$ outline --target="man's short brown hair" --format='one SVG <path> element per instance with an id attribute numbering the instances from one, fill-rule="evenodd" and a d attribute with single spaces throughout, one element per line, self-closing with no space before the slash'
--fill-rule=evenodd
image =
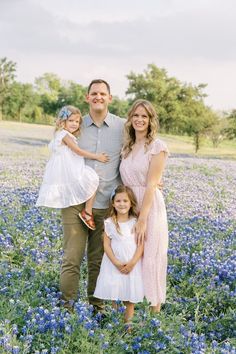
<path id="1" fill-rule="evenodd" d="M 110 95 L 110 86 L 105 80 L 101 79 L 95 79 L 91 81 L 88 87 L 87 93 L 89 93 L 92 85 L 95 84 L 101 84 L 101 83 L 105 84 Z"/>

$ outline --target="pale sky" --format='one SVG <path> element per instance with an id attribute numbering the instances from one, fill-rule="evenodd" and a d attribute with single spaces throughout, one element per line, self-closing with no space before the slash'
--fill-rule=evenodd
<path id="1" fill-rule="evenodd" d="M 93 78 L 103 78 L 110 83 L 113 95 L 123 98 L 128 85 L 127 75 L 132 71 L 137 74 L 141 73 L 146 69 L 148 64 L 153 63 L 158 67 L 165 68 L 170 76 L 175 76 L 178 80 L 196 85 L 200 83 L 208 83 L 206 91 L 208 98 L 204 101 L 215 110 L 227 110 L 236 108 L 236 0 L 99 0 L 0 0 L 0 58 L 5 57 L 17 63 L 17 81 L 33 83 L 35 78 L 41 76 L 46 72 L 52 72 L 58 75 L 61 79 L 72 80 L 86 87 Z"/>

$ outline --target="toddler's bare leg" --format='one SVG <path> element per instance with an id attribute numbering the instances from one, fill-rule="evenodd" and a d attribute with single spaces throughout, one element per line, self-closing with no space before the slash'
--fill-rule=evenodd
<path id="1" fill-rule="evenodd" d="M 94 202 L 96 195 L 96 193 L 94 193 L 94 194 L 91 198 L 86 201 L 85 205 L 85 209 L 87 213 L 92 214 L 92 210 Z"/>

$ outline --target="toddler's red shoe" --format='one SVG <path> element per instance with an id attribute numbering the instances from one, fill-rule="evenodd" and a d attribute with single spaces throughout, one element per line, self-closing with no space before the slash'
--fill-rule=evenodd
<path id="1" fill-rule="evenodd" d="M 96 229 L 96 226 L 94 220 L 93 214 L 89 214 L 84 208 L 79 214 L 79 216 L 80 218 L 89 229 L 94 230 Z"/>

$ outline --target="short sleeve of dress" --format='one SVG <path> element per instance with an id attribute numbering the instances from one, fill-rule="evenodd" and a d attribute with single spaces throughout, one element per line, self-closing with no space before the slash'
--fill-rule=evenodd
<path id="1" fill-rule="evenodd" d="M 169 151 L 167 147 L 166 143 L 159 139 L 157 139 L 153 141 L 150 147 L 149 153 L 151 157 L 151 155 L 156 155 L 163 151 L 165 153 L 165 157 L 166 159 L 169 155 Z"/>
<path id="2" fill-rule="evenodd" d="M 59 144 L 60 144 L 63 138 L 67 135 L 69 135 L 69 133 L 65 130 L 63 128 L 63 130 L 56 132 L 55 139 L 55 141 Z"/>
<path id="3" fill-rule="evenodd" d="M 51 141 L 48 146 L 50 151 L 53 152 L 53 151 L 57 151 L 62 145 L 62 139 L 68 134 L 70 134 L 65 130 L 62 130 L 55 132 L 53 139 Z"/>
<path id="4" fill-rule="evenodd" d="M 113 224 L 110 218 L 109 218 L 105 220 L 104 223 L 104 230 L 107 236 L 111 239 L 112 239 L 112 228 Z"/>

